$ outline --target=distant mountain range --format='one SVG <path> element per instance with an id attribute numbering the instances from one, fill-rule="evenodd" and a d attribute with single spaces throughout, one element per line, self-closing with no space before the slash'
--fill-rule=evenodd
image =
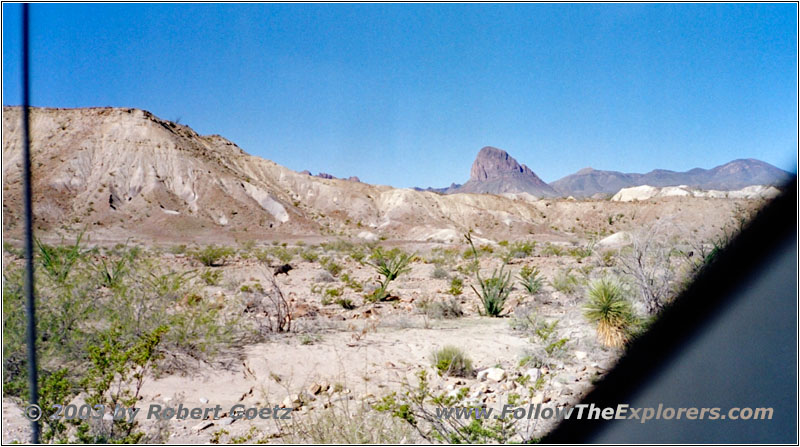
<path id="1" fill-rule="evenodd" d="M 449 188 L 428 188 L 424 190 L 447 194 L 458 193 L 489 193 L 493 194 L 514 193 L 528 193 L 538 197 L 564 197 L 571 196 L 577 198 L 598 197 L 608 197 L 623 188 L 645 185 L 659 187 L 684 185 L 694 188 L 709 190 L 735 190 L 754 185 L 769 185 L 780 186 L 791 178 L 792 174 L 762 161 L 754 159 L 740 159 L 709 169 L 696 168 L 685 172 L 657 169 L 644 174 L 597 170 L 590 168 L 586 168 L 548 184 L 544 182 L 527 166 L 519 163 L 505 151 L 492 147 L 484 147 L 479 152 L 472 166 L 469 180 L 463 185 L 452 184 Z"/>

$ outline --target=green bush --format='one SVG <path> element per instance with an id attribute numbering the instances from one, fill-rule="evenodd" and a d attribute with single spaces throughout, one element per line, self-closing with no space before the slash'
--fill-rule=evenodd
<path id="1" fill-rule="evenodd" d="M 475 272 L 478 283 L 481 289 L 480 293 L 474 286 L 471 286 L 472 290 L 477 294 L 483 306 L 483 312 L 487 315 L 493 317 L 499 317 L 503 312 L 506 301 L 511 291 L 511 272 L 504 272 L 505 263 L 499 270 L 496 268 L 491 277 L 484 280 L 481 278 L 479 270 Z M 478 261 L 479 255 L 472 242 L 471 235 L 469 233 L 465 236 L 471 247 L 476 261 Z"/>
<path id="2" fill-rule="evenodd" d="M 191 256 L 207 267 L 223 266 L 228 258 L 234 255 L 234 250 L 228 247 L 218 247 L 212 244 L 202 249 L 195 250 Z"/>
<path id="3" fill-rule="evenodd" d="M 454 296 L 460 296 L 463 292 L 463 280 L 459 277 L 452 277 L 450 284 L 450 288 L 447 293 Z"/>
<path id="4" fill-rule="evenodd" d="M 338 276 L 341 271 L 342 271 L 343 267 L 339 264 L 331 257 L 324 257 L 320 259 L 320 263 L 323 267 L 327 271 L 334 277 Z"/>
<path id="5" fill-rule="evenodd" d="M 207 285 L 214 286 L 219 284 L 222 278 L 222 272 L 219 270 L 205 269 L 200 275 L 201 280 Z"/>
<path id="6" fill-rule="evenodd" d="M 539 270 L 536 266 L 532 268 L 526 265 L 521 268 L 518 275 L 518 279 L 520 280 L 520 284 L 530 295 L 534 295 L 540 291 L 543 283 Z"/>
<path id="7" fill-rule="evenodd" d="M 449 278 L 449 274 L 447 270 L 440 266 L 436 266 L 432 272 L 431 274 L 431 278 L 436 279 L 445 279 Z"/>
<path id="8" fill-rule="evenodd" d="M 369 263 L 383 279 L 379 284 L 379 287 L 367 298 L 371 301 L 381 301 L 389 296 L 387 289 L 390 282 L 394 280 L 402 274 L 407 272 L 411 269 L 408 266 L 413 256 L 397 249 L 393 249 L 386 252 L 379 247 L 375 249 L 370 258 L 373 261 Z"/>
<path id="9" fill-rule="evenodd" d="M 612 347 L 621 347 L 626 343 L 629 337 L 629 329 L 634 320 L 631 304 L 626 298 L 622 286 L 616 279 L 602 278 L 591 283 L 588 289 L 587 296 L 588 300 L 584 308 L 586 318 L 597 324 L 597 331 L 599 339 L 606 345 Z"/>
<path id="10" fill-rule="evenodd" d="M 551 285 L 558 291 L 567 294 L 571 294 L 575 292 L 579 285 L 578 278 L 571 273 L 571 269 L 566 269 L 557 273 L 551 280 Z"/>
<path id="11" fill-rule="evenodd" d="M 472 362 L 459 348 L 452 346 L 446 346 L 433 352 L 432 357 L 433 365 L 440 376 L 446 375 L 460 377 L 467 377 L 473 373 Z"/>

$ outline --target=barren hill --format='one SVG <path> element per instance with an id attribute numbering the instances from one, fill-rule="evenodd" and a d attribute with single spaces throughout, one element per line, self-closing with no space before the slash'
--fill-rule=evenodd
<path id="1" fill-rule="evenodd" d="M 466 229 L 475 228 L 484 238 L 511 239 L 532 234 L 565 239 L 575 232 L 607 232 L 607 214 L 625 214 L 635 206 L 637 225 L 681 209 L 684 215 L 695 213 L 708 217 L 704 222 L 716 222 L 726 219 L 735 205 L 726 200 L 709 204 L 698 198 L 687 204 L 654 202 L 646 203 L 577 202 L 537 200 L 528 195 L 451 194 L 447 195 L 317 177 L 293 171 L 268 160 L 247 154 L 235 144 L 218 135 L 201 136 L 189 127 L 163 120 L 143 110 L 115 108 L 53 109 L 33 108 L 31 122 L 35 224 L 40 236 L 85 229 L 97 240 L 124 240 L 131 237 L 170 241 L 225 241 L 245 239 L 275 239 L 321 237 L 358 237 L 373 240 L 379 237 L 396 240 L 455 242 Z M 5 107 L 3 117 L 3 206 L 4 228 L 10 237 L 18 237 L 21 230 L 21 173 L 20 108 Z M 474 168 L 475 179 L 492 182 L 498 172 L 510 169 L 518 173 L 510 177 L 542 188 L 540 193 L 550 191 L 528 168 L 490 147 Z"/>

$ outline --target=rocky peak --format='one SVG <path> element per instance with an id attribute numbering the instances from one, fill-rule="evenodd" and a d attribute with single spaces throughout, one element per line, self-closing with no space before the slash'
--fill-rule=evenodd
<path id="1" fill-rule="evenodd" d="M 480 150 L 471 168 L 470 180 L 479 181 L 484 181 L 505 176 L 509 174 L 518 173 L 526 175 L 536 175 L 525 165 L 521 165 L 505 151 L 488 145 Z"/>

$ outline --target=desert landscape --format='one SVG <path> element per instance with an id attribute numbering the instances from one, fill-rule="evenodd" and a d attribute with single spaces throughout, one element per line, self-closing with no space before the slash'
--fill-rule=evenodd
<path id="1" fill-rule="evenodd" d="M 189 127 L 134 108 L 33 109 L 30 115 L 42 406 L 62 403 L 134 407 L 221 407 L 227 410 L 218 418 L 116 421 L 111 413 L 89 422 L 42 419 L 45 441 L 193 443 L 312 443 L 529 442 L 541 439 L 559 420 L 447 420 L 436 415 L 447 407 L 490 408 L 536 404 L 565 410 L 580 400 L 693 277 L 780 189 L 791 174 L 755 159 L 736 160 L 715 168 L 633 174 L 587 168 L 549 184 L 502 149 L 478 147 L 468 182 L 444 188 L 399 189 L 323 173 L 298 172 L 249 154 L 220 135 L 201 136 Z M 3 443 L 26 442 L 31 427 L 22 414 L 27 402 L 22 281 L 21 145 L 20 108 L 3 107 Z M 238 403 L 245 407 L 291 409 L 291 419 L 238 419 L 226 411 Z"/>

